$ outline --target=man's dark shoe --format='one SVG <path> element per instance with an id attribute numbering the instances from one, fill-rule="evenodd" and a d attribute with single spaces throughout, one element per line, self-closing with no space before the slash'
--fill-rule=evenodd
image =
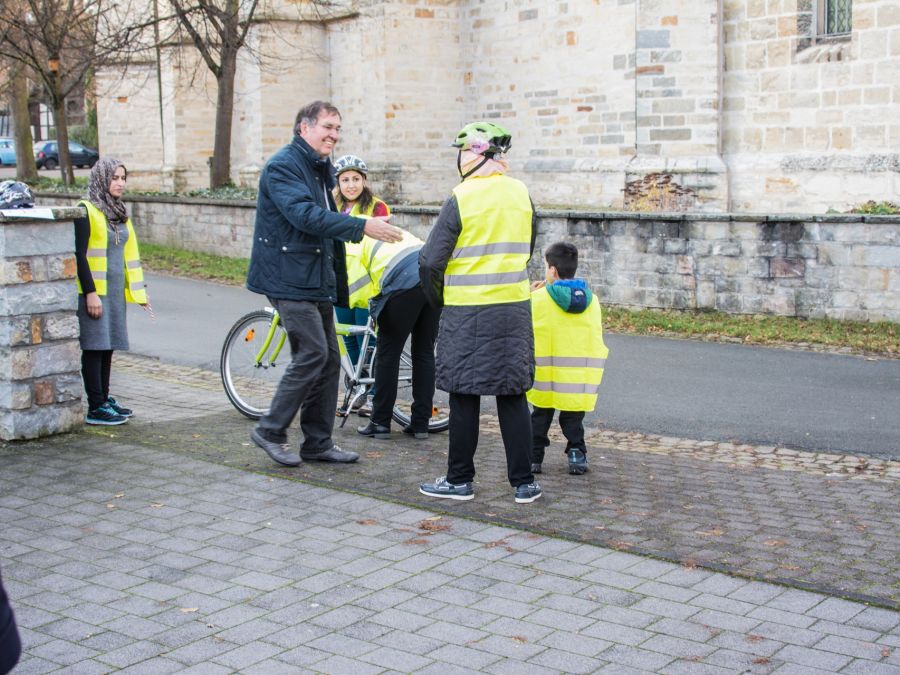
<path id="1" fill-rule="evenodd" d="M 107 397 L 106 405 L 119 415 L 123 417 L 129 418 L 133 416 L 133 410 L 123 406 L 119 405 L 117 401 L 112 397 Z"/>
<path id="2" fill-rule="evenodd" d="M 412 435 L 415 439 L 420 440 L 424 440 L 429 438 L 428 432 L 415 431 L 410 427 L 405 427 L 402 432 L 407 435 Z"/>
<path id="3" fill-rule="evenodd" d="M 542 496 L 542 491 L 541 486 L 536 482 L 531 483 L 518 486 L 515 491 L 515 503 L 531 503 Z"/>
<path id="4" fill-rule="evenodd" d="M 542 472 L 542 463 L 531 463 L 531 472 L 534 474 L 541 474 Z"/>
<path id="5" fill-rule="evenodd" d="M 421 483 L 419 491 L 423 494 L 429 496 L 457 500 L 470 500 L 474 498 L 474 491 L 472 482 L 457 484 L 452 484 L 447 481 L 445 476 L 441 476 L 430 483 Z"/>
<path id="6" fill-rule="evenodd" d="M 107 405 L 105 404 L 88 412 L 85 419 L 86 424 L 90 425 L 113 426 L 124 424 L 129 420 L 127 418 L 117 413 Z"/>
<path id="7" fill-rule="evenodd" d="M 262 435 L 258 429 L 254 428 L 250 433 L 250 437 L 253 442 L 267 453 L 271 459 L 280 464 L 286 466 L 298 466 L 301 462 L 299 454 L 293 451 L 288 443 L 279 443 L 268 440 Z"/>
<path id="8" fill-rule="evenodd" d="M 335 445 L 330 448 L 319 452 L 300 452 L 300 458 L 304 461 L 318 461 L 336 463 L 351 463 L 355 462 L 359 459 L 359 455 L 355 452 L 351 451 L 343 451 L 339 446 Z"/>
<path id="9" fill-rule="evenodd" d="M 569 472 L 572 475 L 581 475 L 588 471 L 588 464 L 585 452 L 577 449 L 571 449 L 567 452 Z"/>
<path id="10" fill-rule="evenodd" d="M 373 437 L 380 440 L 386 440 L 390 439 L 390 427 L 377 424 L 370 420 L 368 424 L 358 427 L 357 432 L 364 436 Z"/>

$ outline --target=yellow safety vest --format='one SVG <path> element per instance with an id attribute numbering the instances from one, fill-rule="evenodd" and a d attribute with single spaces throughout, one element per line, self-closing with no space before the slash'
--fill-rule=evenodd
<path id="1" fill-rule="evenodd" d="M 107 258 L 108 224 L 105 214 L 87 200 L 83 200 L 78 203 L 86 209 L 90 223 L 90 232 L 87 251 L 87 260 L 97 294 L 103 296 L 107 295 Z M 130 217 L 126 222 L 128 237 L 124 247 L 125 297 L 127 301 L 142 304 L 147 304 L 146 286 L 141 265 L 137 240 Z M 76 280 L 79 294 L 84 294 L 80 281 Z"/>
<path id="2" fill-rule="evenodd" d="M 367 270 L 363 264 L 362 251 L 362 241 L 360 242 L 347 242 L 345 246 L 348 280 L 350 297 L 349 302 L 349 308 L 365 308 L 368 304 L 368 300 L 376 294 L 372 289 L 371 279 Z M 365 211 L 360 210 L 358 202 L 351 208 L 349 215 L 359 217 L 372 215 L 377 204 L 382 202 L 390 215 L 390 209 L 382 200 L 373 199 Z"/>
<path id="3" fill-rule="evenodd" d="M 603 339 L 601 307 L 595 295 L 586 311 L 578 314 L 566 312 L 556 304 L 546 289 L 542 288 L 531 294 L 536 368 L 533 386 L 526 394 L 528 401 L 538 407 L 572 411 L 592 411 L 596 404 L 597 392 L 602 379 L 608 351 Z"/>
<path id="4" fill-rule="evenodd" d="M 527 189 L 521 181 L 498 174 L 487 177 L 468 178 L 453 189 L 460 215 L 461 231 L 445 271 L 443 296 L 445 305 L 469 306 L 508 303 L 527 300 L 529 296 L 529 285 L 526 267 L 531 254 L 532 220 L 532 208 Z"/>
<path id="5" fill-rule="evenodd" d="M 351 297 L 350 307 L 367 307 L 370 299 L 378 295 L 381 291 L 381 281 L 394 267 L 398 263 L 414 251 L 420 250 L 425 242 L 408 232 L 403 230 L 403 237 L 400 242 L 387 243 L 364 236 L 362 242 L 356 245 L 359 249 L 352 254 L 355 259 L 353 265 L 355 269 L 357 265 L 363 270 L 363 274 L 350 288 Z M 348 256 L 352 255 L 348 244 Z"/>

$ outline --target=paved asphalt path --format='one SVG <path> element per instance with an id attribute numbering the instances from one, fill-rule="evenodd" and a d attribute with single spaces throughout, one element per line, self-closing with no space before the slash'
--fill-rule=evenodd
<path id="1" fill-rule="evenodd" d="M 778 445 L 816 451 L 846 453 L 900 459 L 900 360 L 870 360 L 862 357 L 684 340 L 607 335 L 610 356 L 598 406 L 588 423 L 612 429 L 712 441 L 731 441 L 761 445 Z M 217 370 L 220 350 L 228 329 L 238 317 L 267 303 L 264 298 L 240 288 L 150 274 L 147 278 L 156 319 L 153 323 L 145 313 L 131 307 L 129 324 L 132 352 L 179 364 Z"/>

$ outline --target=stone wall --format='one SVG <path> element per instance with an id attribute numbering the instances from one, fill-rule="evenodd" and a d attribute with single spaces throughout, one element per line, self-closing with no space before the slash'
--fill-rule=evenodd
<path id="1" fill-rule="evenodd" d="M 5 440 L 31 438 L 73 430 L 82 424 L 79 328 L 76 315 L 77 303 L 73 218 L 83 214 L 82 208 L 55 209 L 50 220 L 35 220 L 23 211 L 22 216 L 7 216 L 0 212 L 0 438 Z"/>
<path id="2" fill-rule="evenodd" d="M 239 65 L 233 139 L 233 181 L 253 185 L 264 160 L 289 139 L 296 109 L 315 98 L 331 99 L 344 113 L 344 137 L 338 152 L 361 155 L 368 163 L 375 190 L 393 202 L 436 203 L 455 183 L 455 152 L 447 146 L 458 129 L 471 119 L 493 118 L 514 132 L 511 168 L 530 185 L 536 203 L 564 208 L 628 207 L 638 210 L 825 212 L 869 200 L 897 199 L 900 189 L 900 9 L 896 0 L 854 0 L 852 32 L 827 39 L 817 34 L 815 11 L 825 0 L 579 0 L 557 3 L 530 0 L 502 3 L 479 0 L 350 0 L 328 6 L 319 16 L 301 16 L 310 3 L 281 3 L 252 29 L 249 51 Z M 161 65 L 162 98 L 157 92 L 155 62 L 123 72 L 119 66 L 98 70 L 98 110 L 102 151 L 126 159 L 133 185 L 156 189 L 206 186 L 212 144 L 214 83 L 191 49 L 165 48 Z"/>
<path id="3" fill-rule="evenodd" d="M 724 152 L 730 175 L 730 197 L 733 210 L 824 210 L 830 207 L 845 210 L 848 205 L 870 200 L 897 199 L 900 194 L 900 50 L 900 4 L 895 0 L 854 0 L 852 4 L 852 31 L 848 35 L 825 38 L 817 36 L 816 9 L 824 3 L 811 0 L 725 0 L 724 143 Z"/>
<path id="4" fill-rule="evenodd" d="M 761 214 L 641 214 L 622 212 L 539 211 L 538 249 L 563 238 L 577 245 L 581 255 L 580 274 L 587 278 L 605 303 L 634 307 L 711 309 L 733 313 L 900 322 L 900 216 Z M 140 240 L 235 257 L 249 257 L 255 212 L 254 203 L 131 197 L 130 203 Z M 439 209 L 435 207 L 396 206 L 393 222 L 425 240 Z M 538 280 L 544 272 L 538 251 L 531 261 L 531 277 Z"/>

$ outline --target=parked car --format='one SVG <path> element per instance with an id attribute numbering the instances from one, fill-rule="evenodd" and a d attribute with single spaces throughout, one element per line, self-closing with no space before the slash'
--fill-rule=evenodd
<path id="1" fill-rule="evenodd" d="M 35 158 L 38 169 L 56 169 L 59 165 L 58 145 L 56 141 L 39 142 L 35 147 Z M 78 143 L 69 141 L 69 153 L 71 162 L 74 167 L 92 167 L 100 157 L 97 150 L 85 147 Z"/>
<path id="2" fill-rule="evenodd" d="M 0 166 L 7 165 L 15 165 L 16 163 L 15 141 L 10 138 L 0 138 Z"/>

